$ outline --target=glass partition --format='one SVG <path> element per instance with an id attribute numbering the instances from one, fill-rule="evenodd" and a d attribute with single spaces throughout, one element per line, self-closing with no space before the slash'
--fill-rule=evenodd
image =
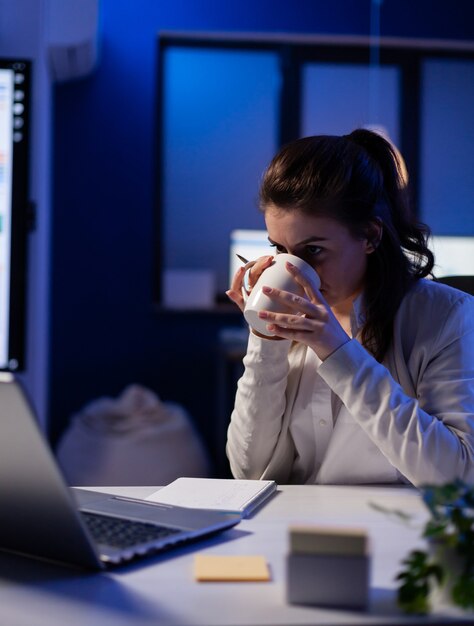
<path id="1" fill-rule="evenodd" d="M 278 58 L 271 53 L 225 50 L 193 49 L 189 50 L 177 47 L 166 51 L 164 62 L 163 123 L 163 244 L 162 259 L 164 272 L 179 270 L 188 271 L 190 282 L 196 270 L 208 271 L 215 280 L 216 293 L 223 293 L 228 287 L 229 268 L 227 263 L 231 232 L 237 228 L 263 228 L 263 218 L 257 209 L 256 198 L 260 176 L 277 148 Z"/>

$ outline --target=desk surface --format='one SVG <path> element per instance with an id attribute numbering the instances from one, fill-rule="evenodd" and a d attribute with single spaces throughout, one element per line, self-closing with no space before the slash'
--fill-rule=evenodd
<path id="1" fill-rule="evenodd" d="M 236 626 L 240 625 L 377 624 L 445 623 L 447 619 L 456 618 L 456 612 L 442 612 L 431 616 L 428 620 L 404 616 L 396 609 L 394 576 L 400 567 L 400 560 L 419 543 L 420 527 L 427 515 L 415 490 L 403 487 L 290 486 L 283 486 L 252 518 L 244 520 L 237 526 L 213 538 L 106 573 L 85 573 L 24 558 L 0 553 L 0 623 L 10 626 L 77 626 L 112 626 L 151 624 L 166 625 Z M 285 598 L 285 558 L 287 551 L 287 528 L 290 523 L 316 523 L 367 528 L 371 537 L 373 553 L 370 608 L 368 613 L 287 605 Z M 272 581 L 265 583 L 198 583 L 193 580 L 193 556 L 199 552 L 220 555 L 243 554 L 263 554 L 271 567 Z M 403 510 L 414 515 L 418 523 L 410 527 L 388 518 L 371 507 L 370 502 Z M 113 493 L 145 498 L 154 488 L 107 488 Z"/>

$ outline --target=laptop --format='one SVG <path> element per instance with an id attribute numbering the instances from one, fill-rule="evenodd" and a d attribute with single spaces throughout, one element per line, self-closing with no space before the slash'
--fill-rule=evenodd
<path id="1" fill-rule="evenodd" d="M 19 381 L 11 372 L 0 372 L 0 550 L 7 551 L 90 569 L 99 570 L 118 565 L 222 531 L 237 524 L 241 518 L 240 514 L 224 512 L 185 508 L 122 497 L 67 486 L 53 455 L 41 432 L 31 405 Z"/>

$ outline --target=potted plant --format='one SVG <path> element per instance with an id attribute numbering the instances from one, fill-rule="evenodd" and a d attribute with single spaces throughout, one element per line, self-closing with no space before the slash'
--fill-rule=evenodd
<path id="1" fill-rule="evenodd" d="M 431 610 L 433 601 L 444 599 L 465 610 L 474 609 L 474 485 L 468 485 L 460 480 L 442 485 L 427 485 L 420 489 L 423 500 L 431 516 L 424 526 L 422 535 L 427 541 L 427 550 L 412 550 L 402 563 L 404 567 L 397 577 L 399 582 L 398 593 L 398 604 L 405 612 L 423 614 Z M 407 518 L 403 513 L 390 511 L 402 518 Z M 377 505 L 378 510 L 384 510 Z"/>

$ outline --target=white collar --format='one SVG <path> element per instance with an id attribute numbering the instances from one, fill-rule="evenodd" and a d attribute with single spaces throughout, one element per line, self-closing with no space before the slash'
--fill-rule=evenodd
<path id="1" fill-rule="evenodd" d="M 365 310 L 363 292 L 356 297 L 353 303 L 350 319 L 351 331 L 352 337 L 356 337 L 364 324 L 366 319 L 366 314 Z"/>

